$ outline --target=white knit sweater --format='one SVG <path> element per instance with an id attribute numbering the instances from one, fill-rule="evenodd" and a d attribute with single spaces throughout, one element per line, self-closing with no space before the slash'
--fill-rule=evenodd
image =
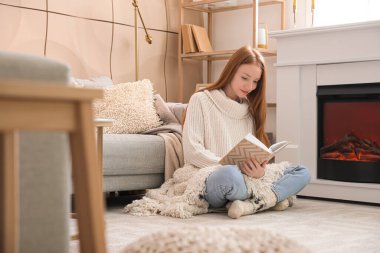
<path id="1" fill-rule="evenodd" d="M 199 196 L 204 196 L 205 184 L 205 180 L 210 174 L 221 166 L 218 162 L 223 155 L 225 154 L 243 138 L 248 133 L 253 133 L 253 122 L 248 112 L 248 105 L 246 101 L 239 103 L 227 97 L 222 90 L 214 90 L 195 93 L 189 101 L 183 133 L 183 143 L 185 166 L 176 170 L 172 178 L 168 180 L 158 189 L 149 190 L 144 198 L 133 202 L 125 207 L 125 212 L 135 215 L 154 215 L 158 214 L 182 218 L 188 218 L 197 214 L 207 213 L 208 209 L 208 202 Z M 249 194 L 257 196 L 264 195 L 270 188 L 273 182 L 279 179 L 283 174 L 283 172 L 289 164 L 287 163 L 271 164 L 267 166 L 265 175 L 259 179 L 251 178 L 244 175 Z"/>
<path id="2" fill-rule="evenodd" d="M 227 97 L 223 90 L 215 90 L 207 91 L 195 93 L 191 98 L 188 105 L 185 124 L 183 131 L 183 139 L 184 159 L 186 164 L 191 164 L 198 168 L 202 168 L 218 164 L 219 159 L 224 155 L 234 146 L 249 133 L 253 133 L 253 122 L 248 110 L 248 102 L 239 103 Z"/>

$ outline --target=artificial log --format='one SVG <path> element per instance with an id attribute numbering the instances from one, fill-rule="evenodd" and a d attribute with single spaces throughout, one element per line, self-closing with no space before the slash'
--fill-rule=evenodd
<path id="1" fill-rule="evenodd" d="M 367 139 L 360 139 L 351 133 L 345 136 L 341 139 L 334 143 L 321 148 L 320 151 L 320 157 L 324 159 L 345 160 L 365 161 L 372 162 L 380 162 L 380 148 L 376 144 L 376 143 L 371 141 Z"/>

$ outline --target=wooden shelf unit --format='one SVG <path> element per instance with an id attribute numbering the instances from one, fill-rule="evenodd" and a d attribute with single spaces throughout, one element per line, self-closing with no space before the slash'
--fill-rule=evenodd
<path id="1" fill-rule="evenodd" d="M 195 1 L 193 2 L 183 3 L 182 7 L 186 9 L 194 10 L 195 11 L 212 13 L 228 11 L 249 8 L 253 8 L 254 4 L 252 0 L 239 0 L 233 1 L 231 2 L 235 2 L 238 4 L 230 4 L 231 0 L 203 0 L 201 1 Z M 270 1 L 259 1 L 258 5 L 260 6 L 264 6 L 276 4 L 284 4 L 284 0 L 274 0 Z"/>
<path id="2" fill-rule="evenodd" d="M 234 50 L 224 50 L 209 52 L 185 53 L 187 54 L 182 53 L 181 57 L 183 58 L 181 59 L 189 58 L 199 60 L 225 60 L 230 58 L 228 57 L 237 51 L 237 49 Z M 258 48 L 258 49 L 263 55 L 264 56 L 276 56 L 276 51 L 274 50 Z"/>
<path id="3" fill-rule="evenodd" d="M 241 9 L 252 8 L 253 14 L 253 47 L 257 48 L 258 8 L 260 6 L 265 6 L 279 4 L 281 5 L 281 29 L 285 29 L 285 0 L 269 0 L 265 1 L 255 0 L 206 0 L 187 2 L 185 4 L 184 0 L 179 0 L 179 19 L 180 23 L 178 35 L 179 36 L 178 43 L 178 64 L 180 92 L 180 98 L 181 102 L 184 102 L 183 71 L 183 60 L 189 59 L 194 60 L 207 60 L 207 83 L 211 83 L 212 61 L 221 60 L 226 60 L 237 50 L 223 50 L 210 52 L 182 53 L 183 46 L 182 45 L 182 34 L 181 27 L 184 22 L 184 9 L 188 10 L 201 12 L 205 12 L 207 15 L 208 28 L 207 26 L 209 40 L 212 44 L 212 27 L 213 15 L 214 13 L 237 10 Z M 265 56 L 276 56 L 276 51 L 274 50 L 258 48 L 259 51 Z"/>

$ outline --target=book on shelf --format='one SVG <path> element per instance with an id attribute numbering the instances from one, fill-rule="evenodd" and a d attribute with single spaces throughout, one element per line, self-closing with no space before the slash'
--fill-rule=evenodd
<path id="1" fill-rule="evenodd" d="M 211 52 L 213 51 L 206 29 L 203 27 L 195 25 L 191 25 L 192 30 L 195 41 L 199 52 Z"/>
<path id="2" fill-rule="evenodd" d="M 182 36 L 183 42 L 183 52 L 186 53 L 191 53 L 198 52 L 198 51 L 194 37 L 192 31 L 191 24 L 183 24 L 181 27 Z"/>
<path id="3" fill-rule="evenodd" d="M 254 158 L 261 164 L 265 161 L 269 161 L 281 150 L 286 147 L 290 143 L 287 141 L 283 141 L 273 144 L 269 148 L 263 143 L 253 135 L 249 133 L 224 156 L 219 162 L 220 164 L 225 165 L 236 165 L 240 166 L 241 162 Z"/>

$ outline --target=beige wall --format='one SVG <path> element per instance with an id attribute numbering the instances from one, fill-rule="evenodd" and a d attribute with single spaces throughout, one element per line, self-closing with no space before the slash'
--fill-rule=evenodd
<path id="1" fill-rule="evenodd" d="M 108 76 L 112 78 L 114 83 L 126 82 L 135 80 L 134 51 L 134 17 L 132 0 L 0 0 L 0 50 L 32 53 L 63 61 L 71 66 L 73 77 L 84 79 L 101 76 Z M 139 21 L 139 55 L 140 79 L 147 78 L 153 82 L 158 93 L 169 101 L 178 101 L 179 97 L 177 57 L 179 17 L 178 0 L 139 0 L 139 5 L 146 26 L 153 39 L 153 45 L 147 44 L 144 39 L 145 34 Z M 196 82 L 202 78 L 202 67 L 200 63 L 190 63 L 192 73 L 185 76 L 187 82 Z M 188 22 L 202 24 L 203 20 L 199 14 L 190 13 L 187 17 Z M 192 93 L 192 89 L 185 89 L 187 98 Z"/>
<path id="2" fill-rule="evenodd" d="M 135 80 L 134 51 L 134 24 L 132 0 L 0 0 L 0 29 L 1 35 L 0 50 L 24 52 L 42 55 L 69 63 L 74 77 L 81 78 L 90 78 L 103 75 L 111 77 L 115 83 L 131 81 Z M 146 25 L 153 38 L 153 45 L 148 45 L 144 39 L 144 32 L 139 21 L 140 71 L 140 79 L 149 78 L 154 83 L 156 91 L 169 101 L 179 101 L 178 72 L 178 54 L 179 0 L 140 0 L 139 5 Z M 248 9 L 215 14 L 214 19 L 214 27 L 213 46 L 217 49 L 226 49 L 235 48 L 252 42 L 252 13 Z M 205 68 L 200 61 L 185 61 L 184 62 L 184 97 L 186 102 L 194 91 L 195 84 L 205 82 Z M 268 23 L 270 30 L 279 29 L 279 6 L 260 7 L 259 14 L 259 21 Z M 267 59 L 269 67 L 268 94 L 268 102 L 276 102 L 274 59 Z M 185 11 L 184 22 L 201 25 L 205 23 L 199 12 Z M 297 14 L 297 27 L 304 26 L 305 0 L 298 0 L 299 10 Z M 286 16 L 287 28 L 293 28 L 291 11 L 292 1 L 287 0 L 287 12 Z M 225 63 L 224 61 L 214 63 L 213 79 L 216 79 Z M 270 47 L 275 47 L 275 41 L 270 39 Z"/>

